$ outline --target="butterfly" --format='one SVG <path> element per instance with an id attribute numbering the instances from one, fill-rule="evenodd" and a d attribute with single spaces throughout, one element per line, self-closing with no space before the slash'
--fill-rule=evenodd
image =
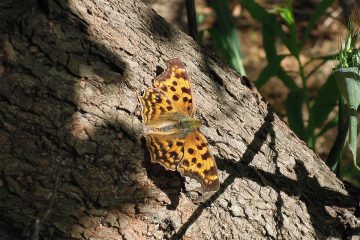
<path id="1" fill-rule="evenodd" d="M 210 151 L 208 143 L 204 135 L 199 129 L 201 125 L 201 121 L 195 118 L 195 107 L 190 80 L 184 65 L 178 58 L 166 61 L 166 68 L 163 73 L 156 77 L 153 82 L 153 86 L 145 90 L 143 94 L 139 99 L 142 106 L 141 113 L 147 147 L 150 153 L 151 158 L 151 162 L 161 164 L 168 170 L 180 172 L 182 176 L 187 176 L 196 180 L 200 183 L 204 192 L 215 191 L 219 190 L 219 178 L 216 163 Z"/>

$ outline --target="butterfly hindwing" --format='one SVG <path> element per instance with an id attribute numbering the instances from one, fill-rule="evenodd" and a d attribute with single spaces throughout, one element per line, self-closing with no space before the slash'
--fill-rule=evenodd
<path id="1" fill-rule="evenodd" d="M 183 157 L 178 165 L 177 170 L 183 175 L 198 180 L 201 184 L 205 192 L 206 191 L 216 191 L 219 187 L 219 179 L 215 160 L 210 152 L 208 144 L 206 139 L 204 135 L 197 129 L 196 129 L 185 137 L 184 153 Z"/>
<path id="2" fill-rule="evenodd" d="M 179 113 L 193 117 L 195 112 L 194 105 L 194 101 L 191 86 L 190 79 L 183 63 L 178 59 L 177 58 L 166 61 L 167 69 L 160 75 L 155 78 L 154 83 L 154 87 L 164 92 L 173 103 L 177 109 Z"/>
<path id="3" fill-rule="evenodd" d="M 159 163 L 169 170 L 175 171 L 178 164 L 183 156 L 184 145 L 185 139 L 181 138 L 178 138 L 176 134 L 157 134 L 149 134 L 145 135 L 145 137 L 148 149 L 150 150 L 151 160 L 154 163 Z"/>

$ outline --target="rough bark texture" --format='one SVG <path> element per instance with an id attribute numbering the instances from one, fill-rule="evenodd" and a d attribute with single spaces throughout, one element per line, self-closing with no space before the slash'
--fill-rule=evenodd
<path id="1" fill-rule="evenodd" d="M 176 31 L 152 10 L 140 1 L 71 0 L 25 1 L 1 0 L 0 5 L 0 85 L 0 219 L 1 237 L 11 239 L 24 237 L 56 239 L 74 238 L 85 239 L 323 239 L 338 239 L 355 236 L 360 227 L 354 212 L 358 201 L 323 163 L 271 110 L 250 83 L 242 79 L 226 65 L 207 53 L 182 32 Z M 198 106 L 198 115 L 203 123 L 202 129 L 212 146 L 220 172 L 221 189 L 203 203 L 195 203 L 197 183 L 185 180 L 177 173 L 166 171 L 160 166 L 151 164 L 142 137 L 137 96 L 164 67 L 164 60 L 178 56 L 186 65 L 192 79 Z"/>

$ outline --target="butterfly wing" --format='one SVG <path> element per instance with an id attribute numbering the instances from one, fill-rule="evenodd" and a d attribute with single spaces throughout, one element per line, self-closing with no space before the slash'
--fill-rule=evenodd
<path id="1" fill-rule="evenodd" d="M 159 134 L 153 133 L 155 134 L 149 134 L 145 135 L 146 142 L 151 156 L 151 162 L 155 163 L 159 163 L 169 170 L 175 171 L 178 164 L 183 156 L 185 138 L 178 138 L 178 135 L 174 134 Z"/>
<path id="2" fill-rule="evenodd" d="M 185 142 L 183 158 L 182 158 L 177 167 L 177 170 L 183 175 L 198 180 L 201 184 L 204 191 L 217 191 L 219 188 L 219 179 L 215 160 L 211 154 L 209 148 L 207 141 L 204 135 L 197 129 L 192 132 L 185 137 Z"/>
<path id="3" fill-rule="evenodd" d="M 173 103 L 164 92 L 155 88 L 149 88 L 144 92 L 143 96 L 139 97 L 142 107 L 141 113 L 142 117 L 143 124 L 152 126 L 160 124 L 167 121 L 176 121 L 175 116 L 177 112 Z"/>
<path id="4" fill-rule="evenodd" d="M 151 161 L 155 163 L 159 163 L 169 170 L 173 171 L 178 170 L 182 175 L 191 177 L 199 181 L 202 186 L 204 191 L 216 191 L 219 187 L 219 178 L 215 161 L 209 150 L 208 144 L 204 135 L 197 129 L 189 133 L 183 129 L 167 128 L 169 120 L 173 126 L 179 123 L 181 119 L 193 120 L 195 111 L 193 98 L 190 81 L 184 65 L 179 59 L 173 59 L 166 62 L 167 68 L 163 73 L 154 79 L 154 88 L 150 88 L 145 91 L 143 96 L 139 98 L 142 105 L 142 113 L 143 124 L 152 127 L 156 127 L 145 134 L 146 143 L 151 155 Z M 155 128 L 161 125 L 164 124 L 164 128 Z"/>
<path id="5" fill-rule="evenodd" d="M 193 117 L 195 112 L 194 103 L 191 86 L 190 79 L 188 75 L 184 65 L 179 59 L 175 58 L 167 61 L 166 62 L 167 67 L 165 71 L 154 79 L 154 87 L 164 92 L 173 103 L 176 108 L 180 114 L 189 116 Z"/>

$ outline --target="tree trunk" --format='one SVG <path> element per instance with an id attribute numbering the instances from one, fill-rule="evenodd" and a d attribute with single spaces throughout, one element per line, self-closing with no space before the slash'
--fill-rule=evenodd
<path id="1" fill-rule="evenodd" d="M 337 239 L 349 237 L 359 232 L 359 224 L 354 213 L 358 201 L 315 154 L 274 114 L 251 83 L 241 78 L 225 64 L 201 48 L 187 35 L 174 29 L 141 1 L 65 0 L 1 0 L 0 5 L 0 85 L 0 226 L 2 238 L 63 239 L 67 238 L 90 239 L 322 239 L 328 238 Z M 164 60 L 179 57 L 185 64 L 192 80 L 198 116 L 203 123 L 202 130 L 209 140 L 218 166 L 221 182 L 220 190 L 202 203 L 197 203 L 196 183 L 182 178 L 178 173 L 167 171 L 159 165 L 150 163 L 150 157 L 144 144 L 137 97 L 164 68 Z"/>

